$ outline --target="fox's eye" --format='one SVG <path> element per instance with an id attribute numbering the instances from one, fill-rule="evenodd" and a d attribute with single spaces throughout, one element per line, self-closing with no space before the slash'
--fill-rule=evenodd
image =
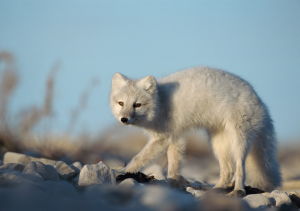
<path id="1" fill-rule="evenodd" d="M 135 108 L 141 107 L 141 103 L 134 103 L 133 106 Z"/>
<path id="2" fill-rule="evenodd" d="M 124 102 L 120 101 L 117 103 L 121 106 L 124 106 Z"/>

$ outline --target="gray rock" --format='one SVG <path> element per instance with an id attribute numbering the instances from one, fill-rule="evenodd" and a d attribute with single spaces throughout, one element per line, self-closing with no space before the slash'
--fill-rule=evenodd
<path id="1" fill-rule="evenodd" d="M 10 152 L 6 152 L 4 156 L 4 163 L 17 163 L 25 165 L 33 161 L 38 162 L 40 162 L 46 165 L 50 165 L 56 168 L 60 176 L 64 179 L 69 179 L 76 175 L 76 171 L 66 164 L 65 162 L 61 161 L 57 161 L 49 159 L 43 158 L 37 158 L 30 156 L 18 153 Z"/>
<path id="2" fill-rule="evenodd" d="M 79 175 L 81 168 L 82 170 L 82 165 L 78 160 L 77 162 L 73 162 L 70 166 L 75 172 L 76 173 L 76 177 L 72 179 L 74 180 L 72 181 L 77 181 L 76 184 L 78 183 Z"/>
<path id="3" fill-rule="evenodd" d="M 13 186 L 12 187 L 20 185 L 33 184 L 37 182 L 41 182 L 42 180 L 42 178 L 34 177 L 36 176 L 22 174 L 21 172 L 10 170 L 6 170 L 8 171 L 0 171 L 0 186 L 9 187 Z"/>
<path id="4" fill-rule="evenodd" d="M 64 162 L 62 161 L 58 161 L 55 163 L 55 167 L 60 176 L 64 179 L 70 179 L 74 177 L 75 175 L 76 177 L 76 171 Z"/>
<path id="5" fill-rule="evenodd" d="M 121 188 L 117 186 L 101 184 L 97 184 L 99 185 L 93 185 L 86 187 L 85 191 L 83 194 L 83 198 L 95 202 L 99 202 L 103 205 L 111 208 L 107 210 L 142 210 L 140 209 L 135 209 L 136 205 L 139 201 L 139 196 L 137 193 L 136 189 Z"/>
<path id="6" fill-rule="evenodd" d="M 208 192 L 202 197 L 201 202 L 201 210 L 223 210 L 238 211 L 242 211 L 253 210 L 246 201 L 242 200 L 239 198 L 233 197 L 229 197 L 223 194 L 212 192 Z"/>
<path id="7" fill-rule="evenodd" d="M 41 186 L 41 189 L 46 192 L 50 195 L 57 195 L 61 198 L 70 198 L 79 196 L 78 193 L 78 192 L 72 184 L 64 180 L 57 181 L 53 181 L 50 180 L 43 182 Z"/>
<path id="8" fill-rule="evenodd" d="M 131 178 L 127 178 L 129 179 L 126 179 L 119 183 L 118 185 L 121 187 L 129 188 L 133 187 L 138 184 L 134 179 Z"/>
<path id="9" fill-rule="evenodd" d="M 77 175 L 72 179 L 72 183 L 76 186 L 78 185 L 79 178 L 79 174 Z"/>
<path id="10" fill-rule="evenodd" d="M 23 171 L 24 174 L 35 175 L 33 176 L 41 177 L 46 180 L 52 180 L 56 181 L 60 179 L 59 178 L 58 174 L 56 170 L 53 166 L 49 165 L 46 165 L 42 163 L 37 161 L 38 162 L 31 162 L 25 166 L 24 170 Z"/>
<path id="11" fill-rule="evenodd" d="M 79 170 L 80 171 L 81 170 L 83 166 L 81 162 L 77 161 L 75 163 L 74 161 L 71 165 L 71 167 L 73 167 Z"/>
<path id="12" fill-rule="evenodd" d="M 30 156 L 18 153 L 10 152 L 6 152 L 4 156 L 4 163 L 17 163 L 25 165 L 33 161 L 38 162 L 40 162 L 46 165 L 50 165 L 56 168 L 60 176 L 64 179 L 69 179 L 76 175 L 76 171 L 65 163 L 66 162 L 61 161 L 57 161 L 49 159 L 43 158 L 37 158 Z"/>
<path id="13" fill-rule="evenodd" d="M 266 192 L 267 193 L 263 193 L 263 195 L 269 198 L 270 198 L 275 201 L 275 206 L 278 207 L 279 207 L 284 204 L 288 205 L 292 204 L 292 202 L 287 192 L 283 191 L 275 190 L 270 193 Z"/>
<path id="14" fill-rule="evenodd" d="M 209 190 L 213 188 L 213 185 L 206 182 L 198 181 L 196 181 L 192 179 L 188 179 L 189 184 L 188 187 L 191 187 L 197 190 Z"/>
<path id="15" fill-rule="evenodd" d="M 259 208 L 261 209 L 273 206 L 275 205 L 275 201 L 268 197 L 262 194 L 250 194 L 252 195 L 248 195 L 242 199 L 247 202 L 250 206 L 250 207 L 255 208 Z"/>
<path id="16" fill-rule="evenodd" d="M 145 186 L 142 190 L 141 196 L 141 200 L 142 204 L 146 206 L 155 210 L 195 210 L 197 209 L 199 205 L 199 201 L 198 201 L 192 196 L 164 186 L 150 185 L 149 186 Z"/>
<path id="17" fill-rule="evenodd" d="M 33 182 L 29 183 L 24 177 L 20 177 L 23 179 L 23 183 L 17 186 L 12 186 L 8 188 L 0 188 L 1 206 L 0 210 L 29 210 L 33 211 L 46 210 L 86 210 L 80 207 L 82 203 L 81 197 L 77 190 L 69 183 L 63 180 L 57 181 L 50 181 L 50 180 L 38 182 Z M 19 174 L 19 176 L 22 176 L 20 172 L 14 172 Z M 85 204 L 86 206 L 89 204 Z"/>
<path id="18" fill-rule="evenodd" d="M 205 196 L 203 195 L 207 192 L 203 190 L 199 190 L 192 188 L 194 187 L 188 187 L 187 186 L 186 191 L 190 193 L 195 197 L 199 199 L 203 196 Z"/>
<path id="19" fill-rule="evenodd" d="M 79 176 L 78 185 L 81 186 L 85 186 L 97 184 L 115 184 L 115 175 L 113 171 L 106 165 L 102 162 L 100 160 L 100 162 L 96 164 L 92 164 L 84 165 L 80 172 Z"/>
<path id="20" fill-rule="evenodd" d="M 294 195 L 299 198 L 300 198 L 300 190 L 296 191 L 292 191 L 288 193 L 289 196 Z"/>
<path id="21" fill-rule="evenodd" d="M 42 158 L 30 157 L 31 161 L 37 161 L 42 163 L 46 165 L 50 165 L 54 167 L 55 167 L 56 163 L 60 161 L 50 160 L 52 159 Z"/>
<path id="22" fill-rule="evenodd" d="M 17 163 L 25 165 L 31 161 L 31 157 L 23 154 L 11 152 L 6 152 L 4 155 L 4 156 L 3 160 L 4 164 L 11 163 Z"/>
<path id="23" fill-rule="evenodd" d="M 24 169 L 24 165 L 16 163 L 7 163 L 1 166 L 0 167 L 0 171 L 11 170 L 22 171 Z"/>
<path id="24" fill-rule="evenodd" d="M 300 191 L 292 191 L 294 192 L 290 192 L 288 193 L 291 200 L 292 200 L 293 204 L 299 208 L 300 208 Z"/>

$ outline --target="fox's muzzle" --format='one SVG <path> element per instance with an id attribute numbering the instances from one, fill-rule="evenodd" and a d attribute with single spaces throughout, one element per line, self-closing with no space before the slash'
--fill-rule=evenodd
<path id="1" fill-rule="evenodd" d="M 124 117 L 123 117 L 120 119 L 122 123 L 127 124 L 128 124 L 128 118 Z"/>

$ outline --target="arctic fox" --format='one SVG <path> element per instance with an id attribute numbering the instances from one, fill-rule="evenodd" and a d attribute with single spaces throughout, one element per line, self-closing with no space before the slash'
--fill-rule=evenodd
<path id="1" fill-rule="evenodd" d="M 137 80 L 130 79 L 118 72 L 112 77 L 111 104 L 112 111 L 117 120 L 124 124 L 134 125 L 144 128 L 151 138 L 144 148 L 137 154 L 125 168 L 125 172 L 134 172 L 138 171 L 163 152 L 167 152 L 168 168 L 167 176 L 171 179 L 178 179 L 180 175 L 180 161 L 184 152 L 183 137 L 184 132 L 193 128 L 205 128 L 209 135 L 214 154 L 219 163 L 220 171 L 220 176 L 215 188 L 225 188 L 234 186 L 233 191 L 228 195 L 244 195 L 245 172 L 247 165 L 247 180 L 251 186 L 268 191 L 273 189 L 281 184 L 281 176 L 277 159 L 277 146 L 272 121 L 267 108 L 249 83 L 237 76 L 221 70 L 205 67 L 197 67 L 178 72 L 160 79 L 150 76 Z"/>

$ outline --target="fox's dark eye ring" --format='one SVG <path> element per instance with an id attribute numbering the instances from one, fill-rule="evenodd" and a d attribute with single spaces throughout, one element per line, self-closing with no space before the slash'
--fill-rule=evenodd
<path id="1" fill-rule="evenodd" d="M 134 103 L 133 106 L 135 108 L 141 107 L 142 104 L 140 103 Z"/>
<path id="2" fill-rule="evenodd" d="M 121 106 L 124 106 L 124 102 L 120 101 L 117 103 Z"/>

